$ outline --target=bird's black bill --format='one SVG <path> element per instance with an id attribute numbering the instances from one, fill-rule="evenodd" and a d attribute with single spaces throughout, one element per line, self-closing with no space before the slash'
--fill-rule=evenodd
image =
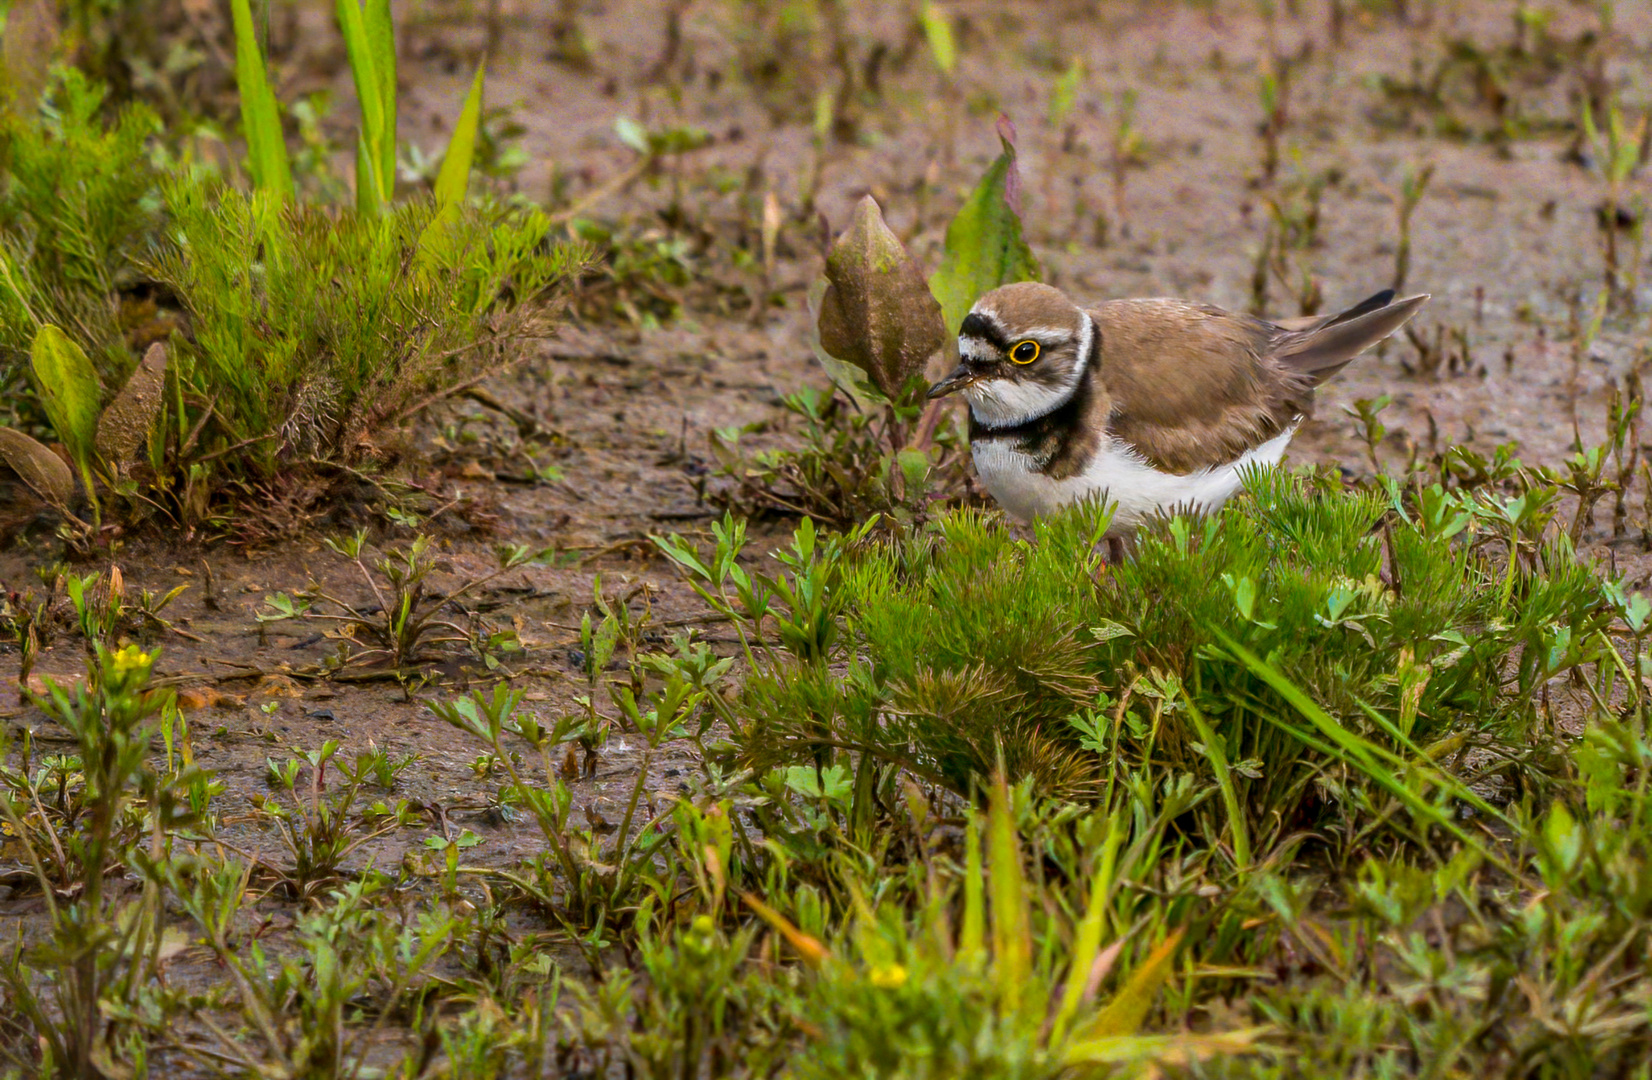
<path id="1" fill-rule="evenodd" d="M 926 396 L 929 399 L 937 399 L 957 391 L 975 381 L 978 376 L 965 365 L 961 364 L 944 378 L 929 389 Z"/>

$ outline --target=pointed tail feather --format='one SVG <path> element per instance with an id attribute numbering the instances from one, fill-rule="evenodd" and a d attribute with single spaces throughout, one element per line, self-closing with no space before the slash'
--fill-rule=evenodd
<path id="1" fill-rule="evenodd" d="M 1395 296 L 1394 289 L 1384 289 L 1342 312 L 1332 315 L 1320 315 L 1274 319 L 1270 320 L 1276 325 L 1288 331 L 1307 332 L 1345 322 L 1389 305 Z"/>
<path id="2" fill-rule="evenodd" d="M 1358 305 L 1317 326 L 1303 329 L 1290 328 L 1276 340 L 1272 356 L 1286 367 L 1310 376 L 1316 385 L 1333 375 L 1362 352 L 1401 328 L 1431 298 L 1426 293 L 1391 302 L 1393 290 L 1384 290 Z"/>

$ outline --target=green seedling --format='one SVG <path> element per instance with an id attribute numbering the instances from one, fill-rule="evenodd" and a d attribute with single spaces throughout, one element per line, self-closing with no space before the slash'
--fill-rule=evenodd
<path id="1" fill-rule="evenodd" d="M 413 676 L 415 665 L 436 655 L 440 646 L 463 645 L 483 661 L 507 644 L 483 629 L 478 619 L 467 614 L 463 625 L 455 620 L 455 614 L 465 614 L 459 601 L 494 579 L 543 555 L 521 545 L 503 545 L 496 551 L 497 567 L 493 572 L 468 580 L 446 594 L 431 595 L 429 577 L 437 568 L 438 559 L 429 536 L 418 536 L 407 549 L 393 549 L 370 568 L 367 561 L 366 533 L 364 529 L 350 536 L 325 541 L 332 551 L 354 565 L 374 598 L 373 606 L 355 605 L 316 586 L 296 598 L 278 593 L 266 599 L 267 612 L 257 616 L 262 624 L 298 618 L 320 620 L 339 625 L 343 642 L 352 647 L 339 661 L 354 668 L 380 668 L 397 679 Z"/>
<path id="2" fill-rule="evenodd" d="M 1619 240 L 1620 218 L 1640 219 L 1624 202 L 1624 188 L 1641 163 L 1646 152 L 1647 117 L 1643 115 L 1631 127 L 1614 101 L 1608 105 L 1604 131 L 1597 127 L 1593 108 L 1585 101 L 1582 117 L 1584 139 L 1607 184 L 1607 199 L 1600 213 L 1606 290 L 1615 302 L 1630 301 L 1633 295 L 1620 264 Z M 1638 273 L 1638 266 L 1631 269 L 1631 273 Z"/>

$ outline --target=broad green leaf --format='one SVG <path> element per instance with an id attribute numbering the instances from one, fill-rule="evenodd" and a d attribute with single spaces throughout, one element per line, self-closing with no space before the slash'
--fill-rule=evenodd
<path id="1" fill-rule="evenodd" d="M 950 18 L 946 11 L 933 0 L 925 0 L 920 11 L 920 18 L 924 32 L 937 66 L 948 77 L 954 73 L 957 61 L 956 43 Z"/>
<path id="2" fill-rule="evenodd" d="M 382 116 L 382 124 L 375 163 L 382 192 L 386 203 L 394 199 L 398 119 L 397 114 L 397 58 L 390 0 L 366 0 L 364 22 L 367 40 L 372 57 Z"/>
<path id="3" fill-rule="evenodd" d="M 36 335 L 31 347 L 31 361 L 42 404 L 58 436 L 81 472 L 87 491 L 93 491 L 91 468 L 99 419 L 100 387 L 95 370 L 83 349 L 54 325 L 45 324 Z"/>
<path id="4" fill-rule="evenodd" d="M 9 428 L 0 428 L 0 457 L 46 502 L 59 507 L 66 506 L 74 493 L 74 477 L 68 466 L 50 449 L 28 435 Z"/>
<path id="5" fill-rule="evenodd" d="M 1001 767 L 994 781 L 988 816 L 992 921 L 995 972 L 1005 1015 L 1018 1012 L 1031 970 L 1032 945 L 1026 883 L 1022 869 L 1020 843 L 1014 824 L 1007 785 Z"/>
<path id="6" fill-rule="evenodd" d="M 1019 182 L 1013 127 L 1001 120 L 999 127 L 1002 151 L 946 229 L 942 263 L 929 280 L 929 287 L 941 306 L 946 333 L 954 335 L 976 299 L 992 289 L 1012 282 L 1041 279 L 1041 271 L 1036 258 L 1024 238 L 1018 212 Z"/>
<path id="7" fill-rule="evenodd" d="M 479 136 L 485 71 L 485 65 L 480 65 L 477 70 L 449 142 L 435 185 L 434 193 L 439 212 L 443 212 L 462 203 L 468 190 L 468 184 Z"/>
<path id="8" fill-rule="evenodd" d="M 884 395 L 893 399 L 922 374 L 926 360 L 945 343 L 947 333 L 940 307 L 926 285 L 920 269 L 884 221 L 876 201 L 866 195 L 856 207 L 849 226 L 827 254 L 825 272 L 828 285 L 821 297 L 817 322 L 820 345 L 826 353 L 865 372 Z"/>
<path id="9" fill-rule="evenodd" d="M 158 342 L 150 346 L 138 367 L 117 396 L 104 410 L 98 422 L 95 444 L 98 457 L 121 473 L 136 462 L 139 450 L 145 447 L 163 405 L 167 362 L 167 346 Z"/>
<path id="10" fill-rule="evenodd" d="M 258 41 L 250 7 L 250 0 L 232 0 L 231 7 L 236 40 L 236 74 L 244 132 L 248 145 L 248 164 L 255 186 L 270 192 L 277 202 L 283 202 L 293 196 L 294 184 L 275 96 L 269 82 L 261 48 Z"/>
<path id="11" fill-rule="evenodd" d="M 1165 939 L 1131 975 L 1109 1004 L 1075 1034 L 1076 1040 L 1081 1043 L 1114 1037 L 1135 1035 L 1141 1028 L 1160 990 L 1169 977 L 1175 951 L 1183 936 L 1183 930 L 1178 929 Z"/>

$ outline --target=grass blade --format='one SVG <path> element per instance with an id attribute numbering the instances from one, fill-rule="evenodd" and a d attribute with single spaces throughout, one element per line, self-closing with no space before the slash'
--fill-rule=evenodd
<path id="1" fill-rule="evenodd" d="M 1159 991 L 1170 975 L 1173 956 L 1185 932 L 1179 928 L 1156 947 L 1141 966 L 1134 971 L 1118 993 L 1077 1035 L 1078 1043 L 1088 1043 L 1109 1038 L 1135 1035 L 1143 1025 Z"/>
<path id="2" fill-rule="evenodd" d="M 262 51 L 257 38 L 249 0 L 232 0 L 232 13 L 236 42 L 236 74 L 244 132 L 248 147 L 248 164 L 255 186 L 271 193 L 279 204 L 291 198 L 294 191 L 294 184 L 275 96 L 269 82 Z"/>
<path id="3" fill-rule="evenodd" d="M 357 206 L 363 212 L 373 212 L 383 203 L 383 187 L 378 175 L 385 122 L 381 85 L 363 11 L 359 0 L 337 0 L 337 14 L 358 95 L 361 114 L 360 145 L 357 156 Z"/>
<path id="4" fill-rule="evenodd" d="M 1183 696 L 1189 715 L 1215 775 L 1229 820 L 1237 869 L 1244 870 L 1251 865 L 1251 855 L 1247 824 L 1226 756 L 1223 741 L 1211 729 L 1191 696 L 1184 689 Z"/>
<path id="5" fill-rule="evenodd" d="M 988 842 L 991 861 L 989 869 L 995 973 L 1000 987 L 1000 1001 L 1005 1014 L 1019 1012 L 1025 986 L 1031 970 L 1032 947 L 1025 881 L 1022 870 L 1020 844 L 1014 825 L 1009 792 L 1001 767 L 993 786 L 988 818 Z"/>
<path id="6" fill-rule="evenodd" d="M 461 204 L 468 190 L 468 184 L 479 136 L 485 69 L 485 65 L 479 65 L 445 153 L 435 185 L 435 198 L 440 213 L 446 213 L 450 207 L 456 207 Z"/>
<path id="7" fill-rule="evenodd" d="M 984 947 L 984 876 L 979 827 L 975 814 L 970 814 L 966 825 L 964 899 L 959 944 L 960 959 L 970 962 L 979 957 Z"/>
<path id="8" fill-rule="evenodd" d="M 1505 861 L 1472 838 L 1441 810 L 1417 794 L 1376 759 L 1383 751 L 1346 728 L 1280 672 L 1218 628 L 1211 628 L 1214 634 L 1249 670 L 1283 697 L 1335 750 L 1337 756 L 1363 773 L 1403 803 L 1418 817 L 1439 827 L 1501 868 L 1510 869 Z M 1288 731 L 1293 730 L 1263 709 L 1258 714 Z"/>
<path id="9" fill-rule="evenodd" d="M 1104 860 L 1093 876 L 1085 914 L 1079 925 L 1073 947 L 1073 955 L 1062 999 L 1052 1025 L 1051 1042 L 1056 1043 L 1062 1038 L 1083 1000 L 1088 981 L 1087 977 L 1100 950 L 1113 868 Z"/>
<path id="10" fill-rule="evenodd" d="M 358 212 L 368 215 L 377 214 L 384 204 L 375 153 L 364 135 L 358 137 L 356 158 L 357 172 L 356 205 Z"/>
<path id="11" fill-rule="evenodd" d="M 749 892 L 742 891 L 738 894 L 744 902 L 789 943 L 809 966 L 817 968 L 832 956 L 830 950 L 817 939 L 801 930 L 783 915 Z"/>
<path id="12" fill-rule="evenodd" d="M 364 22 L 368 46 L 372 56 L 382 118 L 378 152 L 375 160 L 380 188 L 387 203 L 394 199 L 398 121 L 397 112 L 397 58 L 390 0 L 367 0 Z"/>
<path id="13" fill-rule="evenodd" d="M 1274 1046 L 1257 1041 L 1277 1029 L 1266 1025 L 1225 1032 L 1205 1034 L 1196 1033 L 1144 1036 L 1110 1036 L 1070 1046 L 1062 1056 L 1070 1067 L 1088 1065 L 1165 1065 L 1182 1066 L 1219 1057 L 1258 1054 L 1276 1055 L 1280 1053 Z M 1160 1075 L 1156 1069 L 1130 1075 Z"/>

